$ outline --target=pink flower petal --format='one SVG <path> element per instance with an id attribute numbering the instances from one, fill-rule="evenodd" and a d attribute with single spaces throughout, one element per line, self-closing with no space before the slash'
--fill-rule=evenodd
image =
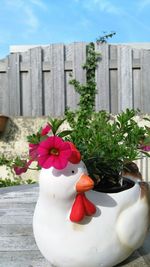
<path id="1" fill-rule="evenodd" d="M 37 151 L 39 156 L 40 154 L 42 156 L 43 155 L 47 155 L 48 153 L 48 149 L 41 146 L 39 146 Z"/>
<path id="2" fill-rule="evenodd" d="M 61 138 L 57 136 L 53 136 L 49 137 L 40 143 L 38 149 L 38 162 L 41 167 L 46 168 L 46 169 L 51 167 L 52 166 L 55 168 L 60 170 L 61 169 L 65 168 L 67 164 L 72 153 L 70 145 L 66 142 L 63 141 L 62 138 Z M 56 154 L 55 152 L 56 149 Z M 58 154 L 57 152 L 58 150 Z"/>
<path id="3" fill-rule="evenodd" d="M 146 152 L 150 151 L 150 146 L 148 145 L 143 146 L 141 147 L 143 151 L 148 151 Z"/>
<path id="4" fill-rule="evenodd" d="M 37 151 L 39 144 L 31 144 L 30 142 L 29 147 L 29 155 L 32 160 L 37 160 L 38 152 Z"/>
<path id="5" fill-rule="evenodd" d="M 69 159 L 72 153 L 70 150 L 65 150 L 67 151 L 60 151 L 60 157 L 63 158 L 70 160 Z"/>
<path id="6" fill-rule="evenodd" d="M 43 155 L 45 156 L 39 156 L 38 161 L 39 166 L 43 167 L 44 163 L 44 161 L 45 163 L 48 158 L 47 155 Z"/>
<path id="7" fill-rule="evenodd" d="M 41 145 L 39 146 L 47 149 L 50 147 L 53 147 L 54 145 L 54 137 L 52 136 L 53 137 L 49 137 L 45 140 L 41 141 L 39 145 Z"/>
<path id="8" fill-rule="evenodd" d="M 26 172 L 28 168 L 27 166 L 22 167 L 18 166 L 14 166 L 13 168 L 16 174 L 17 175 L 21 175 L 21 174 Z"/>
<path id="9" fill-rule="evenodd" d="M 46 135 L 50 132 L 52 128 L 50 124 L 48 122 L 47 125 L 42 129 L 41 134 L 42 136 Z"/>
<path id="10" fill-rule="evenodd" d="M 54 161 L 53 166 L 55 168 L 59 170 L 63 169 L 67 166 L 68 162 L 68 160 L 64 158 L 60 157 L 58 159 Z"/>

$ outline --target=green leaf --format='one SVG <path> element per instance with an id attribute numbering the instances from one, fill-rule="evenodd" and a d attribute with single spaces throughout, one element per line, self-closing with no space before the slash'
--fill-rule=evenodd
<path id="1" fill-rule="evenodd" d="M 150 145 L 150 136 L 149 136 L 145 138 L 143 142 L 144 145 Z"/>
<path id="2" fill-rule="evenodd" d="M 59 128 L 64 122 L 66 119 L 67 118 L 63 119 L 55 119 L 49 118 L 50 124 L 51 122 L 52 130 L 52 131 L 55 136 Z"/>
<path id="3" fill-rule="evenodd" d="M 40 142 L 45 140 L 49 137 L 46 135 L 40 137 Z"/>
<path id="4" fill-rule="evenodd" d="M 62 138 L 66 136 L 71 134 L 72 132 L 72 130 L 65 130 L 61 132 L 56 135 Z"/>

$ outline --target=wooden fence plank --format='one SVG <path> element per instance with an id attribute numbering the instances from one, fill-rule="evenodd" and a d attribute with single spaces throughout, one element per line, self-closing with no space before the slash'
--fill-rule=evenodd
<path id="1" fill-rule="evenodd" d="M 65 98 L 65 107 L 67 108 L 71 108 L 71 110 L 75 110 L 77 108 L 77 104 L 79 97 L 77 93 L 75 91 L 73 86 L 69 84 L 69 82 L 73 77 L 73 70 L 74 54 L 74 44 L 69 44 L 65 46 L 65 61 L 71 61 L 73 63 L 71 69 L 67 71 L 65 71 L 65 86 L 66 84 L 65 93 L 66 97 Z"/>
<path id="2" fill-rule="evenodd" d="M 65 98 L 64 77 L 64 44 L 60 44 L 54 45 L 53 44 L 49 46 L 50 60 L 51 71 L 50 72 L 46 74 L 48 81 L 46 85 L 46 81 L 45 79 L 44 99 L 46 115 L 54 116 L 56 117 L 61 116 L 64 114 L 65 106 Z"/>
<path id="3" fill-rule="evenodd" d="M 32 116 L 32 92 L 30 86 L 30 78 L 29 74 L 30 66 L 30 49 L 29 51 L 22 53 L 21 54 L 21 58 L 20 67 L 23 64 L 28 66 L 28 68 L 23 69 L 21 68 L 20 76 L 21 92 L 21 108 L 22 114 L 20 115 L 27 116 Z"/>
<path id="4" fill-rule="evenodd" d="M 86 59 L 86 43 L 80 43 L 76 42 L 66 47 L 66 58 L 68 61 L 68 63 L 71 58 L 72 62 L 72 71 L 66 71 L 65 83 L 66 85 L 66 106 L 71 108 L 71 110 L 75 110 L 77 108 L 77 104 L 79 101 L 79 96 L 75 91 L 73 86 L 69 84 L 69 80 L 71 79 L 74 78 L 80 82 L 81 84 L 85 84 L 86 80 L 86 74 L 84 69 L 83 71 L 82 65 L 85 63 Z M 73 75 L 72 78 L 70 76 L 71 73 Z M 69 67 L 69 62 L 68 64 L 68 69 Z"/>
<path id="5" fill-rule="evenodd" d="M 42 74 L 43 78 L 43 103 L 44 107 L 43 108 L 44 114 L 49 115 L 53 113 L 53 109 L 52 111 L 53 105 L 53 101 L 51 93 L 52 92 L 51 85 L 51 57 L 50 59 L 51 51 L 51 46 L 49 46 L 43 49 L 43 70 Z M 44 65 L 48 67 L 44 68 Z"/>
<path id="6" fill-rule="evenodd" d="M 5 62 L 2 61 L 2 64 L 5 64 L 5 69 L 1 70 L 0 73 L 0 114 L 10 115 L 9 111 L 8 98 L 8 82 L 7 71 L 6 73 L 8 66 L 8 56 L 5 60 Z"/>
<path id="7" fill-rule="evenodd" d="M 53 107 L 54 107 L 52 116 L 53 115 L 56 116 L 62 116 L 63 113 L 64 115 L 65 107 L 65 98 L 64 79 L 64 46 L 63 44 L 59 44 L 55 46 L 52 46 L 52 50 L 53 52 L 51 56 L 52 57 L 51 78 L 51 82 L 53 94 Z"/>
<path id="8" fill-rule="evenodd" d="M 140 109 L 141 111 L 142 105 L 142 101 L 141 103 L 142 97 L 141 84 L 141 79 L 140 70 L 138 69 L 133 69 L 133 87 L 134 91 L 133 94 L 134 92 L 133 99 L 133 108 L 138 109 Z"/>
<path id="9" fill-rule="evenodd" d="M 43 86 L 42 83 L 42 52 L 41 47 L 37 47 L 35 48 L 30 50 L 30 69 L 29 73 L 30 81 L 30 89 L 32 93 L 31 99 L 32 101 L 32 106 L 31 115 L 34 116 L 39 116 L 43 115 L 43 95 L 42 90 Z"/>
<path id="10" fill-rule="evenodd" d="M 150 50 L 141 50 L 141 92 L 142 92 L 141 96 L 141 100 L 142 104 L 141 105 L 141 109 L 143 113 L 150 113 Z"/>
<path id="11" fill-rule="evenodd" d="M 96 44 L 96 51 L 98 51 L 101 55 L 101 60 L 98 62 L 96 72 L 97 93 L 96 98 L 96 111 L 101 110 L 105 110 L 110 111 L 110 100 L 109 81 L 109 57 L 108 59 L 109 53 L 109 48 L 108 44 L 106 44 L 100 45 Z"/>
<path id="12" fill-rule="evenodd" d="M 15 116 L 20 115 L 20 108 L 21 110 L 20 103 L 20 76 L 19 63 L 19 59 L 20 55 L 18 54 L 12 54 L 8 56 L 8 73 L 7 71 L 8 79 L 8 95 L 9 103 L 8 101 L 9 108 L 9 112 L 11 116 Z"/>
<path id="13" fill-rule="evenodd" d="M 118 79 L 117 74 L 117 70 L 111 70 L 109 71 L 110 87 L 110 112 L 113 114 L 117 114 L 118 112 L 118 82 L 117 84 Z"/>
<path id="14" fill-rule="evenodd" d="M 118 112 L 118 84 L 117 67 L 117 46 L 115 45 L 110 45 L 109 50 L 109 77 L 110 95 L 110 112 L 114 114 L 117 114 Z M 113 65 L 112 63 L 113 61 Z"/>
<path id="15" fill-rule="evenodd" d="M 133 106 L 133 97 L 132 78 L 132 51 L 131 47 L 127 46 L 118 46 L 118 111 L 121 112 L 121 111 L 126 109 L 127 108 L 132 108 Z"/>
<path id="16" fill-rule="evenodd" d="M 132 71 L 133 79 L 133 108 L 137 109 L 137 108 L 141 110 L 141 93 L 142 95 L 141 86 L 141 71 L 140 67 L 141 69 L 140 59 L 141 49 L 133 49 L 133 67 Z M 134 61 L 135 63 L 135 61 L 139 63 L 135 66 Z"/>

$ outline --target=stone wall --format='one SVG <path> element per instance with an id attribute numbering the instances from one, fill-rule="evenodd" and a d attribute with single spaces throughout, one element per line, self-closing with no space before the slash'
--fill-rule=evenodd
<path id="1" fill-rule="evenodd" d="M 3 154 L 3 153 L 7 156 L 11 158 L 17 156 L 25 157 L 27 155 L 28 151 L 28 145 L 26 137 L 31 134 L 36 132 L 42 126 L 47 122 L 48 118 L 46 117 L 28 118 L 30 117 L 15 117 L 9 119 L 4 133 L 0 135 L 0 153 Z"/>
<path id="2" fill-rule="evenodd" d="M 38 131 L 38 129 L 46 123 L 48 119 L 48 117 L 35 117 L 37 118 L 31 117 L 14 117 L 9 119 L 4 133 L 0 134 L 0 155 L 4 154 L 4 155 L 10 159 L 19 156 L 22 158 L 26 158 L 28 154 L 28 147 L 27 136 Z M 26 173 L 21 175 L 23 179 L 37 179 L 38 177 L 38 172 L 34 170 L 30 170 Z M 0 168 L 0 178 L 13 178 L 13 176 L 11 172 L 4 166 Z"/>

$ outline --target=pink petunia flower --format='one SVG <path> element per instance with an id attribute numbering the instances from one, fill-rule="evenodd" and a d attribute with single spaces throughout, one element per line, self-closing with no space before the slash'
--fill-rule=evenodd
<path id="1" fill-rule="evenodd" d="M 15 172 L 16 175 L 21 175 L 21 174 L 26 172 L 28 169 L 28 168 L 32 161 L 30 159 L 28 162 L 24 160 L 24 161 L 21 162 L 24 163 L 24 166 L 19 166 L 15 165 L 13 168 Z"/>
<path id="2" fill-rule="evenodd" d="M 73 143 L 68 141 L 67 143 L 70 145 L 72 152 L 71 157 L 70 155 L 69 161 L 74 164 L 76 164 L 80 162 L 81 160 L 81 155 L 79 151 Z"/>
<path id="3" fill-rule="evenodd" d="M 59 170 L 64 169 L 66 166 L 71 156 L 72 152 L 70 145 L 66 142 L 62 140 L 63 139 L 57 136 L 53 136 L 49 137 L 40 143 L 38 149 L 37 148 L 38 154 L 38 165 L 46 169 L 53 167 Z"/>
<path id="4" fill-rule="evenodd" d="M 38 156 L 38 152 L 37 151 L 39 144 L 31 144 L 30 142 L 29 147 L 29 156 L 32 161 L 36 161 Z"/>
<path id="5" fill-rule="evenodd" d="M 41 136 L 47 135 L 51 130 L 52 128 L 50 124 L 48 122 L 44 128 L 43 128 L 41 132 Z"/>
<path id="6" fill-rule="evenodd" d="M 14 168 L 13 168 L 15 172 L 16 175 L 21 175 L 21 174 L 26 172 L 28 168 L 24 167 L 14 166 Z"/>
<path id="7" fill-rule="evenodd" d="M 141 148 L 143 151 L 148 151 L 146 152 L 150 151 L 150 145 L 142 145 Z"/>

